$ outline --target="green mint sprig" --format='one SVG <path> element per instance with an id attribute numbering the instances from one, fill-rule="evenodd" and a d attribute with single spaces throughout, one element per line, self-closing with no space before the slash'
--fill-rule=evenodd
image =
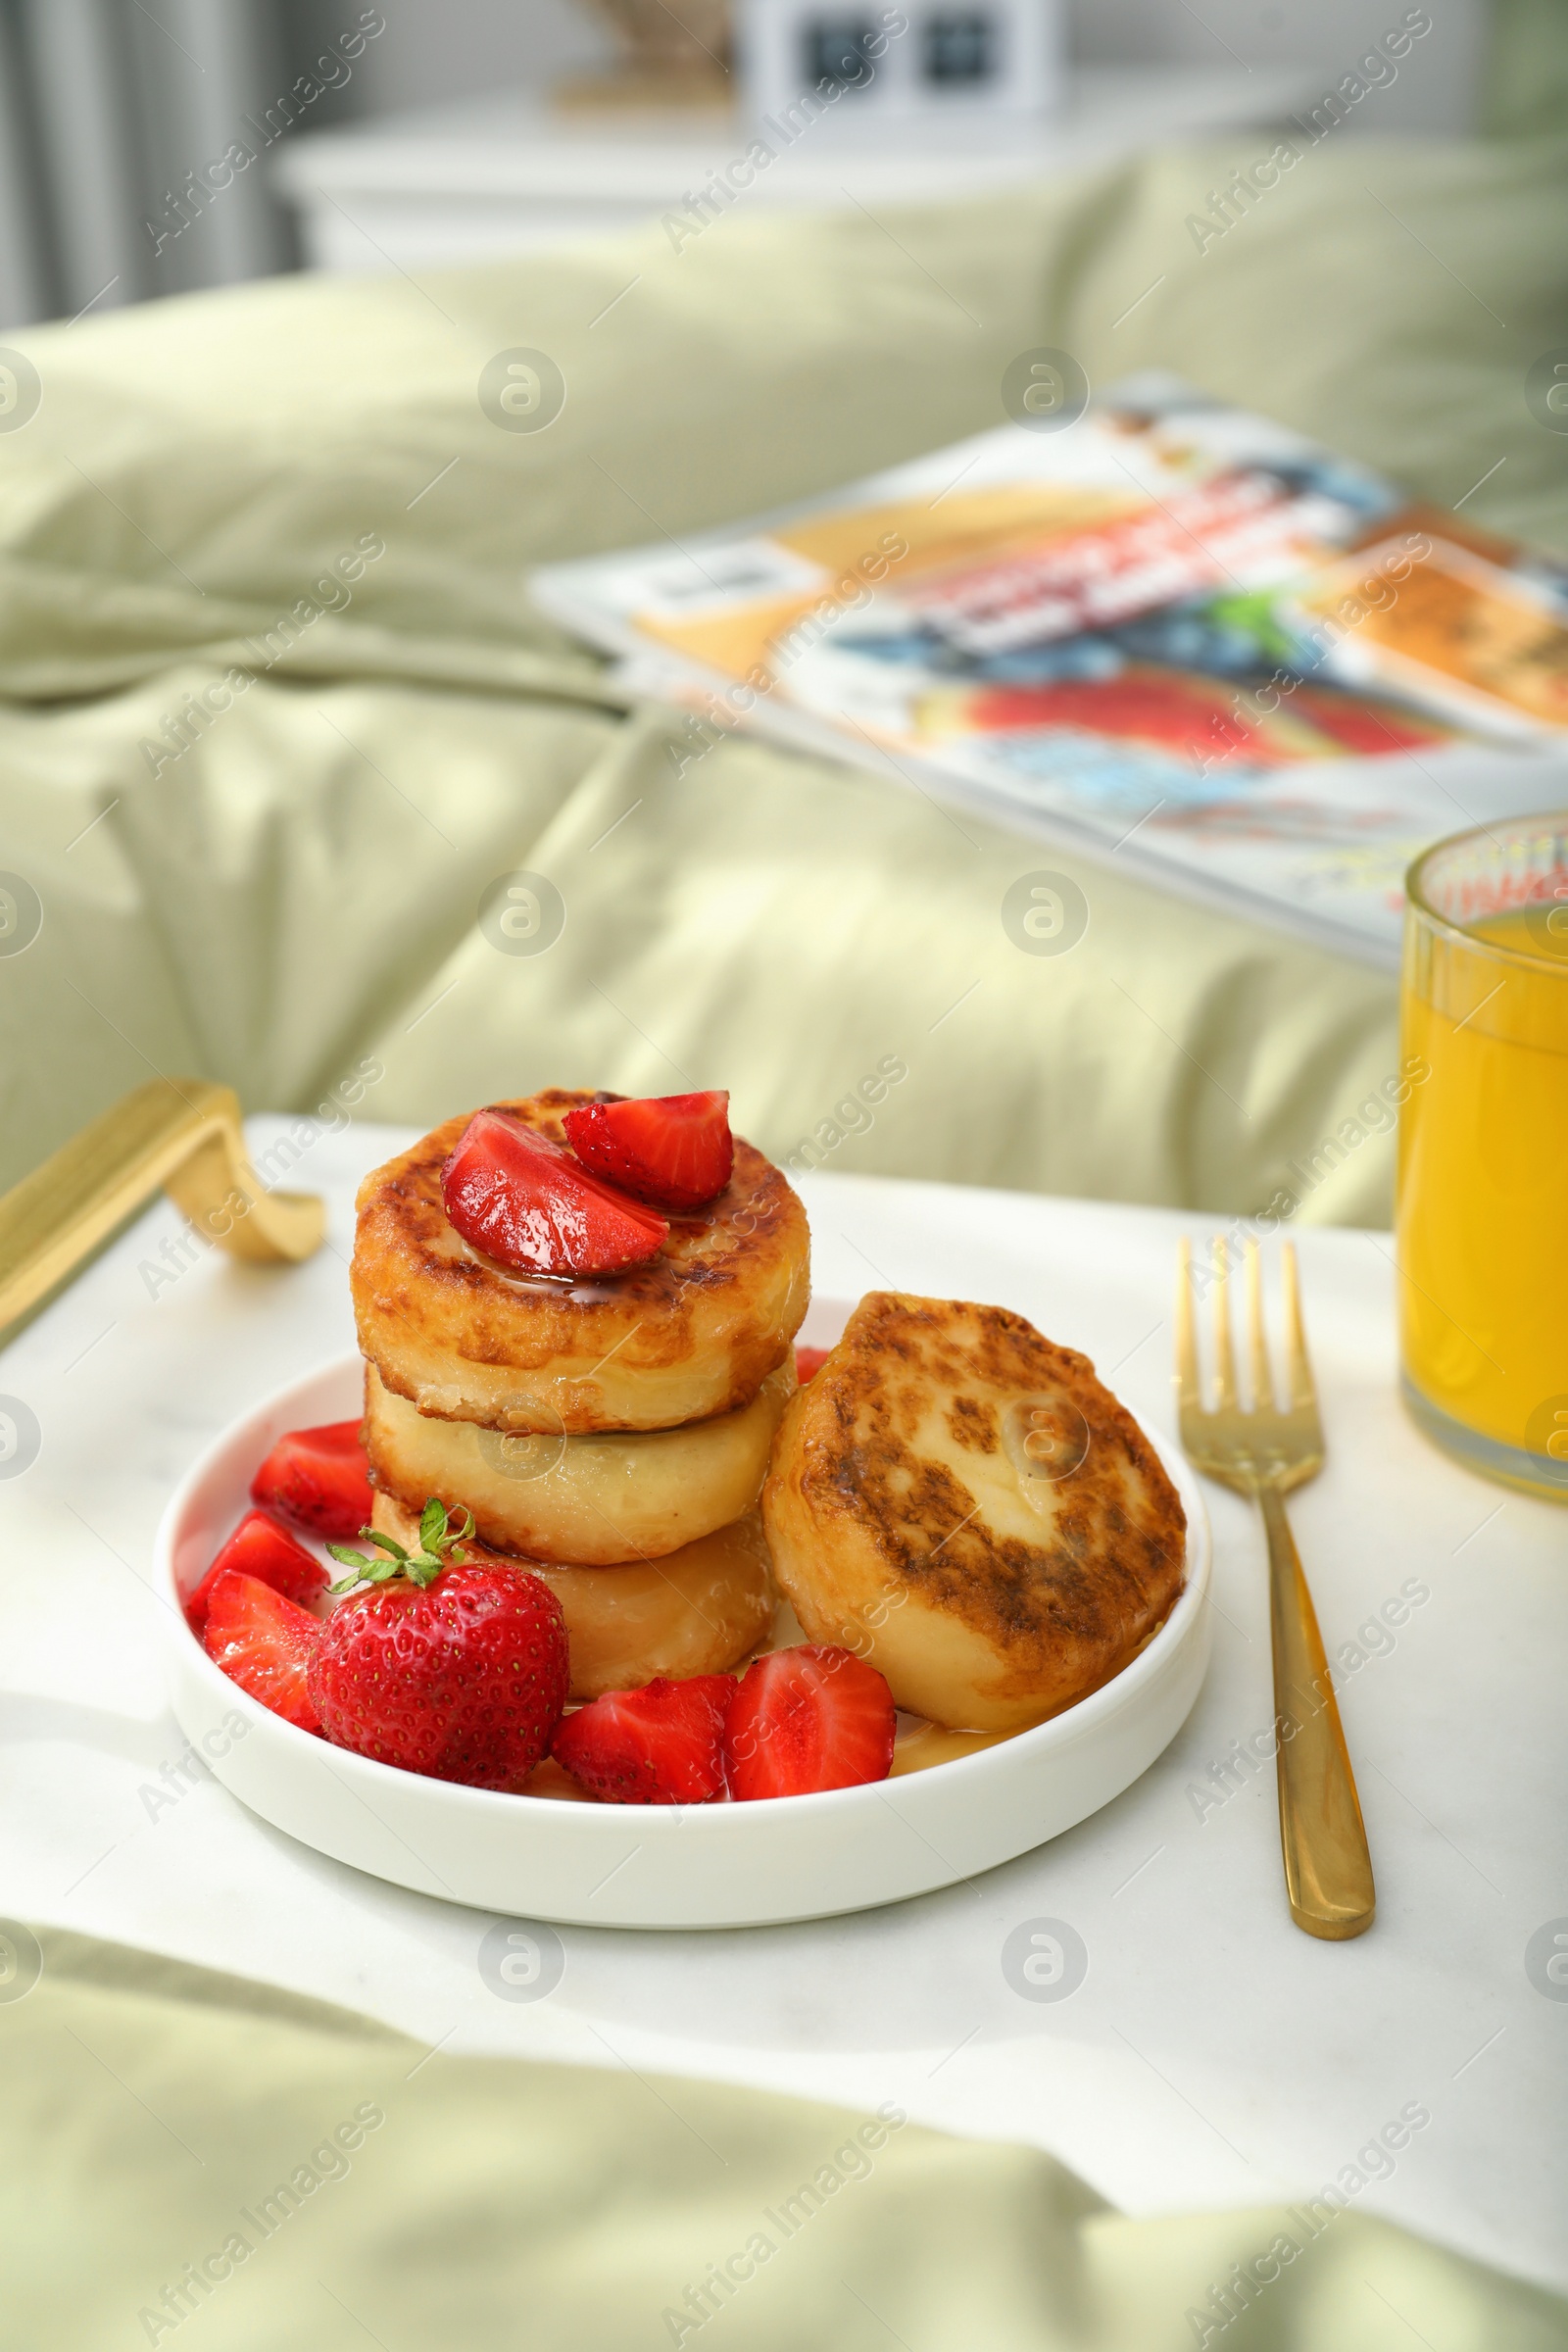
<path id="1" fill-rule="evenodd" d="M 332 1542 L 325 1545 L 332 1557 L 355 1572 L 329 1589 L 334 1596 L 350 1592 L 363 1583 L 380 1585 L 402 1576 L 423 1590 L 449 1566 L 460 1563 L 465 1555 L 457 1546 L 474 1534 L 473 1515 L 465 1507 L 454 1521 L 439 1498 L 429 1497 L 423 1507 L 419 1531 L 420 1550 L 412 1554 L 403 1544 L 366 1525 L 360 1532 L 363 1538 L 378 1547 L 381 1557 L 369 1556 Z"/>

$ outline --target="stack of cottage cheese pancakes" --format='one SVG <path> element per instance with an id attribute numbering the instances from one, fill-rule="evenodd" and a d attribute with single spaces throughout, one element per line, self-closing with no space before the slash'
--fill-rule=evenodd
<path id="1" fill-rule="evenodd" d="M 719 1197 L 698 1214 L 674 1217 L 660 1255 L 612 1276 L 561 1277 L 513 1270 L 458 1234 L 444 1207 L 442 1172 L 468 1125 L 466 1114 L 450 1120 L 368 1177 L 360 1195 L 352 1288 L 366 1373 L 365 1442 L 377 1494 L 373 1525 L 412 1544 L 427 1498 L 471 1512 L 478 1543 L 538 1574 L 559 1596 L 566 1620 L 573 1698 L 730 1669 L 769 1643 L 777 1604 L 758 1504 L 775 1433 L 796 1385 L 794 1342 L 809 1291 L 808 1232 L 803 1204 L 777 1168 L 737 1139 L 732 1172 Z M 564 1115 L 594 1096 L 558 1089 L 495 1107 L 558 1144 Z"/>
<path id="2" fill-rule="evenodd" d="M 471 1515 L 477 1544 L 543 1578 L 565 1617 L 573 1700 L 729 1670 L 785 1641 L 844 1645 L 884 1675 L 902 1716 L 896 1770 L 916 1768 L 1054 1715 L 1121 1670 L 1159 1627 L 1182 1586 L 1186 1530 L 1180 1500 L 1145 1434 L 1079 1356 L 1000 1307 L 871 1293 L 808 1385 L 798 1388 L 794 1340 L 808 1301 L 808 1234 L 805 1208 L 779 1169 L 740 1138 L 722 1189 L 686 1213 L 666 1206 L 667 1235 L 616 1245 L 645 1254 L 610 1273 L 530 1272 L 532 1242 L 515 1221 L 498 1234 L 511 1263 L 484 1247 L 490 1202 L 504 1195 L 484 1154 L 486 1121 L 566 1149 L 585 1106 L 616 1104 L 610 1096 L 553 1089 L 447 1122 L 368 1177 L 361 1193 L 352 1285 L 366 1374 L 365 1435 L 379 1532 L 412 1545 L 428 1498 Z M 545 1262 L 572 1259 L 573 1238 L 556 1231 Z M 465 1156 L 478 1153 L 472 1195 L 463 1192 Z"/>

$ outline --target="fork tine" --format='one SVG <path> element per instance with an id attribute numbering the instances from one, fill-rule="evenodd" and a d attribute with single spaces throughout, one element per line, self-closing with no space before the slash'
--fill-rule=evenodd
<path id="1" fill-rule="evenodd" d="M 1216 1271 L 1214 1290 L 1214 1347 L 1217 1389 L 1216 1406 L 1221 1409 L 1236 1406 L 1237 1396 L 1229 1300 L 1228 1251 L 1225 1238 L 1217 1236 L 1212 1245 L 1212 1253 Z"/>
<path id="2" fill-rule="evenodd" d="M 1292 1405 L 1315 1407 L 1316 1399 L 1302 1323 L 1297 1254 L 1294 1243 L 1286 1242 L 1282 1250 L 1282 1262 L 1290 1397 Z"/>
<path id="3" fill-rule="evenodd" d="M 1203 1410 L 1198 1359 L 1191 1284 L 1191 1244 L 1185 1234 L 1179 1241 L 1175 1324 L 1179 1408 L 1183 1416 Z"/>
<path id="4" fill-rule="evenodd" d="M 1253 1411 L 1266 1411 L 1273 1408 L 1275 1401 L 1273 1375 L 1268 1352 L 1263 1316 L 1259 1250 L 1254 1239 L 1246 1245 L 1245 1257 L 1246 1291 L 1249 1331 L 1250 1379 Z"/>

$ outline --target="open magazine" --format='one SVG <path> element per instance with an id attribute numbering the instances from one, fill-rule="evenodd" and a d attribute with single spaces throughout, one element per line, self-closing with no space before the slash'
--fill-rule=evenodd
<path id="1" fill-rule="evenodd" d="M 625 662 L 630 682 L 687 707 L 669 755 L 680 771 L 738 724 L 864 764 L 1145 878 L 1389 966 L 1397 961 L 1404 867 L 1431 841 L 1479 823 L 1568 804 L 1568 567 L 1474 529 L 1455 514 L 1409 506 L 1389 481 L 1296 435 L 1161 374 L 1123 382 L 1060 430 L 1007 424 L 795 509 L 712 534 L 538 570 L 530 585 L 545 611 Z"/>

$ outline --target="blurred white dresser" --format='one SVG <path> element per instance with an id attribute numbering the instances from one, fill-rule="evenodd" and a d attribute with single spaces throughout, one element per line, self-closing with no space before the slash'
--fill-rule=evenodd
<path id="1" fill-rule="evenodd" d="M 329 132 L 302 133 L 277 152 L 272 184 L 297 213 L 306 266 L 344 272 L 428 268 L 614 233 L 675 210 L 745 152 L 756 133 L 738 117 L 585 120 L 555 114 L 536 95 L 515 91 Z M 829 116 L 801 133 L 737 200 L 737 208 L 894 207 L 961 197 L 1065 169 L 1115 160 L 1166 141 L 1227 131 L 1257 134 L 1321 96 L 1322 74 L 1311 67 L 1166 64 L 1138 67 L 1079 66 L 1070 73 L 1064 110 L 1048 120 L 876 125 Z"/>

